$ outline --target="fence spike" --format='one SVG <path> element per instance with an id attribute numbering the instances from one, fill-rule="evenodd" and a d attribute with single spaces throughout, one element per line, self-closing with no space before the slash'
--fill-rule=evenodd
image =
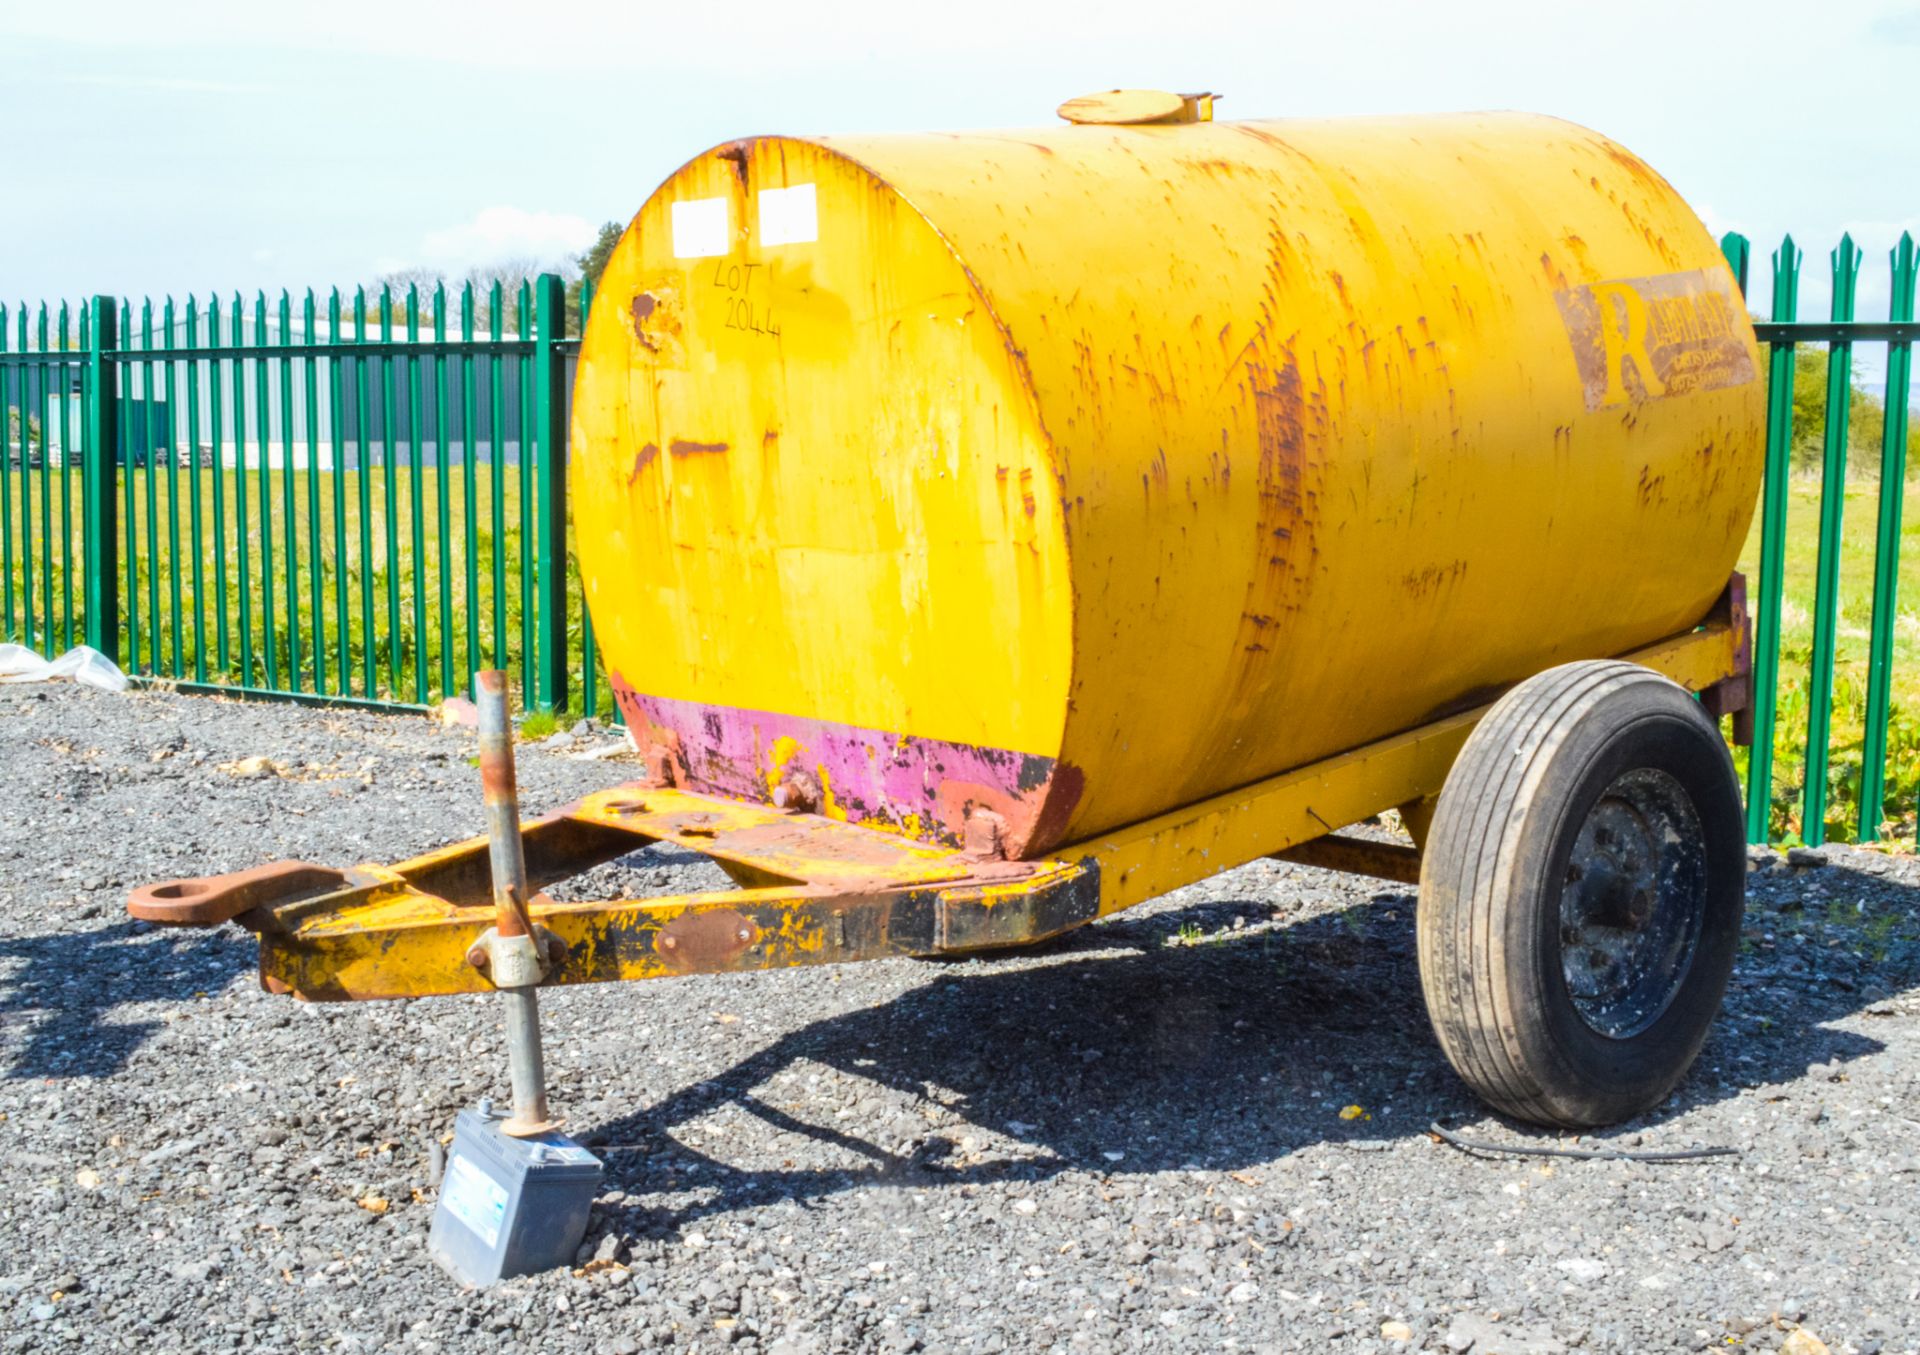
<path id="1" fill-rule="evenodd" d="M 1844 232 L 1840 242 L 1830 257 L 1834 285 L 1831 314 L 1834 321 L 1851 320 L 1856 293 L 1858 274 L 1863 257 L 1849 234 Z"/>
<path id="2" fill-rule="evenodd" d="M 1857 833 L 1863 842 L 1878 839 L 1885 818 L 1886 752 L 1890 731 L 1894 633 L 1898 618 L 1898 590 L 1908 443 L 1912 348 L 1907 342 L 1888 344 L 1880 468 L 1880 486 L 1874 555 L 1874 585 L 1870 618 L 1867 687 L 1863 724 L 1862 772 Z M 1915 250 L 1911 234 L 1905 231 L 1889 253 L 1890 277 L 1889 321 L 1898 324 L 1912 321 L 1915 313 Z"/>
<path id="3" fill-rule="evenodd" d="M 1852 343 L 1838 338 L 1828 346 L 1825 418 L 1822 452 L 1822 471 L 1808 700 L 1808 722 L 1801 836 L 1810 847 L 1825 843 L 1840 595 L 1840 570 L 1852 376 Z M 1860 255 L 1849 233 L 1844 235 L 1830 256 L 1832 279 L 1831 319 L 1837 323 L 1853 322 Z"/>

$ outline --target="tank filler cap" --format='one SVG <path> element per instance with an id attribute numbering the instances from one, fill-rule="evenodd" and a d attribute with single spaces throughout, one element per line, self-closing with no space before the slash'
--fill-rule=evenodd
<path id="1" fill-rule="evenodd" d="M 1069 99 L 1057 108 L 1058 116 L 1071 123 L 1085 125 L 1139 125 L 1174 124 L 1212 121 L 1213 102 L 1222 96 L 1209 92 L 1182 94 L 1158 90 L 1116 89 Z"/>

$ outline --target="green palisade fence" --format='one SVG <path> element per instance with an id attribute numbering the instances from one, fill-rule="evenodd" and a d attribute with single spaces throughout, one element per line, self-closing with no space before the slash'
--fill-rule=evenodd
<path id="1" fill-rule="evenodd" d="M 1855 348 L 1865 344 L 1885 344 L 1886 376 L 1867 635 L 1866 687 L 1861 721 L 1854 835 L 1863 842 L 1880 838 L 1887 813 L 1889 740 L 1896 713 L 1892 698 L 1910 409 L 1912 344 L 1920 335 L 1915 319 L 1916 249 L 1905 234 L 1889 255 L 1890 307 L 1886 322 L 1858 319 L 1856 301 L 1862 257 L 1846 235 L 1828 257 L 1832 282 L 1829 320 L 1803 322 L 1798 315 L 1802 254 L 1789 235 L 1773 254 L 1769 317 L 1755 326 L 1768 358 L 1768 403 L 1757 578 L 1753 581 L 1755 737 L 1747 759 L 1748 837 L 1755 843 L 1780 839 L 1797 816 L 1800 837 L 1811 846 L 1825 842 L 1829 830 L 1837 690 L 1836 654 L 1844 620 L 1842 569 Z M 1826 344 L 1826 398 L 1820 421 L 1817 529 L 1805 688 L 1782 686 L 1789 648 L 1782 630 L 1788 560 L 1794 541 L 1789 527 L 1797 347 Z M 1801 766 L 1798 811 L 1780 800 L 1776 766 L 1796 753 Z M 1732 233 L 1721 244 L 1742 290 L 1748 294 L 1750 243 Z"/>
<path id="2" fill-rule="evenodd" d="M 55 651 L 86 640 L 140 678 L 247 695 L 414 710 L 468 689 L 478 667 L 517 671 L 529 707 L 615 716 L 573 563 L 565 475 L 568 390 L 578 341 L 567 336 L 563 282 L 551 273 L 516 288 L 371 294 L 244 297 L 0 307 L 0 408 L 9 416 L 0 471 L 0 637 Z M 1767 316 L 1758 323 L 1769 383 L 1764 485 L 1751 590 L 1755 627 L 1755 743 L 1745 762 L 1751 840 L 1825 839 L 1835 785 L 1857 795 L 1856 836 L 1878 838 L 1889 809 L 1890 731 L 1904 731 L 1894 662 L 1917 278 L 1914 244 L 1904 237 L 1891 255 L 1891 306 L 1885 322 L 1855 316 L 1861 254 L 1847 238 L 1831 253 L 1832 307 L 1825 322 L 1798 318 L 1802 254 L 1790 237 L 1773 253 Z M 1835 654 L 1847 632 L 1842 601 L 1852 354 L 1877 343 L 1887 354 L 1863 701 L 1856 702 Z M 1796 349 L 1828 346 L 1817 498 L 1808 528 L 1791 528 L 1792 470 Z M 1785 622 L 1791 546 L 1815 532 L 1810 638 L 1802 655 Z M 1837 690 L 1861 709 L 1857 769 L 1834 768 Z M 1744 292 L 1749 287 L 1750 242 L 1728 234 L 1722 248 Z"/>
<path id="3" fill-rule="evenodd" d="M 0 636 L 47 653 L 90 642 L 136 677 L 237 694 L 394 709 L 420 708 L 469 689 L 474 670 L 495 665 L 520 672 L 529 706 L 596 715 L 612 707 L 568 557 L 565 435 L 576 340 L 568 337 L 564 281 L 550 273 L 517 288 L 343 295 L 119 300 L 97 296 L 82 306 L 0 306 L 0 407 L 8 418 L 0 455 Z"/>

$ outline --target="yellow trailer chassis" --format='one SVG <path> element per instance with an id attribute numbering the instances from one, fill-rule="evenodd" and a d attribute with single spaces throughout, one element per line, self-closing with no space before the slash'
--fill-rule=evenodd
<path id="1" fill-rule="evenodd" d="M 527 908 L 546 961 L 541 986 L 782 968 L 902 955 L 936 956 L 1033 943 L 1250 861 L 1269 856 L 1410 882 L 1419 879 L 1419 850 L 1335 833 L 1335 829 L 1399 808 L 1417 844 L 1456 755 L 1499 691 L 1400 733 L 1029 860 L 996 860 L 987 841 L 972 851 L 947 849 L 833 819 L 644 783 L 620 785 L 520 827 L 529 890 L 536 890 L 658 841 L 707 855 L 741 886 L 720 892 L 568 903 L 534 893 Z M 486 934 L 498 915 L 484 836 L 400 862 L 342 870 L 289 861 L 236 874 L 145 885 L 128 902 L 133 915 L 160 922 L 207 925 L 234 919 L 259 935 L 261 980 L 267 989 L 314 1001 L 369 1000 L 491 991 Z M 1711 716 L 1733 715 L 1737 743 L 1747 722 L 1749 636 L 1742 579 L 1737 574 L 1702 625 L 1619 657 L 1662 674 L 1699 696 Z"/>

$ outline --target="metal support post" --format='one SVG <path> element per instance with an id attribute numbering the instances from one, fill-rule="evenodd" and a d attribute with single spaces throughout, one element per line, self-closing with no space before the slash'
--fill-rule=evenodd
<path id="1" fill-rule="evenodd" d="M 529 892 L 518 815 L 517 790 L 507 698 L 507 675 L 499 669 L 476 674 L 481 775 L 485 802 L 496 922 L 469 952 L 469 961 L 484 969 L 506 1002 L 506 1025 L 513 1111 L 502 1131 L 516 1137 L 532 1137 L 557 1127 L 548 1107 L 539 1024 L 536 986 L 546 973 L 543 938 L 526 911 Z"/>

